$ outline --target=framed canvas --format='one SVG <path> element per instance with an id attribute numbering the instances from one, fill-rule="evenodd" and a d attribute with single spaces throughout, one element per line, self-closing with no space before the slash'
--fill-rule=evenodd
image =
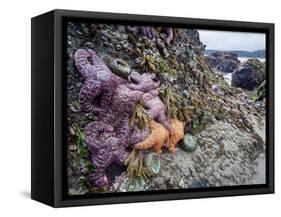
<path id="1" fill-rule="evenodd" d="M 60 10 L 55 10 L 45 14 L 32 18 L 32 170 L 31 195 L 32 199 L 57 207 L 151 201 L 274 193 L 274 24 L 260 23 L 121 14 Z"/>

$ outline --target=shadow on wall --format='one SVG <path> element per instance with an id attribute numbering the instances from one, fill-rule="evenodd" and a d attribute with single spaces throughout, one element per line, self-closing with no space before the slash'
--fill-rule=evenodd
<path id="1" fill-rule="evenodd" d="M 18 193 L 23 197 L 27 198 L 31 198 L 31 194 L 30 191 L 25 190 Z"/>

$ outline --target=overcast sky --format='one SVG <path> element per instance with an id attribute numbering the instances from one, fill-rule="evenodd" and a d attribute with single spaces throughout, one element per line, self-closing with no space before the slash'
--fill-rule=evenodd
<path id="1" fill-rule="evenodd" d="M 251 51 L 265 49 L 265 34 L 261 33 L 253 33 L 235 32 L 223 31 L 203 30 L 198 30 L 199 32 L 201 41 L 206 45 L 206 49 L 223 50 L 240 50 Z"/>

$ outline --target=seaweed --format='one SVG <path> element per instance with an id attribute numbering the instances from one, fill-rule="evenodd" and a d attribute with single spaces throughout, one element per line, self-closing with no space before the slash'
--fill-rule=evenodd
<path id="1" fill-rule="evenodd" d="M 83 191 L 88 191 L 93 192 L 93 190 L 89 181 L 86 177 L 94 170 L 94 168 L 90 159 L 90 154 L 86 146 L 84 139 L 84 135 L 78 125 L 75 124 L 71 127 L 74 129 L 73 140 L 74 144 L 72 145 L 76 148 L 72 148 L 71 151 L 72 156 L 73 160 L 73 165 L 77 165 L 77 168 L 78 166 L 80 172 L 78 173 L 79 177 L 79 178 L 75 180 L 72 184 L 76 189 L 79 189 Z"/>
<path id="2" fill-rule="evenodd" d="M 129 155 L 125 162 L 125 164 L 127 167 L 127 172 L 129 176 L 130 181 L 131 180 L 135 177 L 143 177 L 146 181 L 151 175 L 148 170 L 144 165 L 144 159 L 143 154 L 142 152 L 135 149 L 133 149 L 131 153 Z"/>
<path id="3" fill-rule="evenodd" d="M 172 87 L 171 83 L 166 82 L 161 85 L 159 90 L 160 96 L 165 105 L 167 110 L 168 119 L 175 118 L 183 122 L 190 121 L 194 113 L 194 106 L 187 105 L 183 105 L 183 101 L 186 101 L 187 99 L 180 95 L 177 90 L 173 87 Z"/>
<path id="4" fill-rule="evenodd" d="M 265 64 L 258 60 L 259 59 L 253 58 L 252 59 L 248 59 L 244 64 L 249 66 L 253 68 L 254 70 L 259 72 L 259 74 L 260 72 L 262 76 L 265 77 L 265 73 L 266 69 L 265 68 Z"/>
<path id="5" fill-rule="evenodd" d="M 171 118 L 177 118 L 177 117 L 179 113 L 179 105 L 182 100 L 182 96 L 179 95 L 176 91 L 171 85 L 170 83 L 163 83 L 160 87 L 159 92 L 162 100 L 166 106 L 168 116 L 169 120 Z"/>
<path id="6" fill-rule="evenodd" d="M 253 97 L 253 101 L 256 102 L 264 98 L 265 96 L 265 92 L 266 80 L 264 80 L 257 89 L 255 96 Z"/>
<path id="7" fill-rule="evenodd" d="M 212 74 L 214 75 L 210 76 L 210 80 L 212 84 L 216 84 L 219 85 L 222 90 L 226 90 L 229 89 L 229 85 L 228 84 L 225 80 L 224 78 L 217 74 Z"/>
<path id="8" fill-rule="evenodd" d="M 175 68 L 176 65 L 178 65 L 177 61 L 175 59 L 171 58 L 169 58 L 169 63 L 159 52 L 155 52 L 155 65 L 154 63 L 155 67 L 154 73 L 156 73 L 159 77 L 162 74 L 167 74 L 175 76 L 177 72 Z M 172 65 L 174 68 L 171 68 Z"/>
<path id="9" fill-rule="evenodd" d="M 130 116 L 130 122 L 129 120 L 130 126 L 130 127 L 134 127 L 135 121 L 137 120 L 138 125 L 140 129 L 142 129 L 149 126 L 149 124 L 152 119 L 151 115 L 148 112 L 144 107 L 144 102 L 143 100 L 139 100 L 136 104 L 134 110 Z"/>
<path id="10" fill-rule="evenodd" d="M 169 65 L 163 57 L 159 56 L 157 59 L 157 65 L 158 70 L 156 70 L 157 74 L 159 75 L 160 73 L 164 73 L 172 75 L 176 75 L 176 71 L 175 69 L 171 69 Z"/>
<path id="11" fill-rule="evenodd" d="M 155 58 L 151 55 L 145 55 L 143 58 L 143 59 L 139 66 L 143 69 L 142 70 L 149 72 L 155 72 L 156 68 L 154 64 L 155 62 Z"/>
<path id="12" fill-rule="evenodd" d="M 79 160 L 83 174 L 87 175 L 88 174 L 93 170 L 93 166 L 91 161 L 90 160 L 90 154 L 86 146 L 84 139 L 84 135 L 81 130 L 79 126 L 76 126 L 75 129 L 75 140 L 77 147 L 77 152 Z"/>
<path id="13" fill-rule="evenodd" d="M 168 65 L 164 59 L 160 57 L 159 56 L 158 62 L 159 68 L 162 74 L 163 73 L 169 73 L 170 69 Z"/>
<path id="14" fill-rule="evenodd" d="M 186 107 L 181 107 L 179 110 L 177 117 L 180 121 L 184 122 L 188 122 L 191 121 L 192 117 L 193 115 L 194 117 L 194 106 L 184 106 Z"/>

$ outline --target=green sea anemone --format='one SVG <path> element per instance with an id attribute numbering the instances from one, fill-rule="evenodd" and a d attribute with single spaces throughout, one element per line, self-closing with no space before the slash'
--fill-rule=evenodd
<path id="1" fill-rule="evenodd" d="M 159 154 L 158 154 L 154 152 L 149 152 L 151 153 L 146 153 L 144 159 L 144 164 L 148 171 L 151 175 L 155 175 L 159 173 L 161 169 L 161 164 Z"/>
<path id="2" fill-rule="evenodd" d="M 143 177 L 139 176 L 137 176 L 127 181 L 126 186 L 126 190 L 127 192 L 138 191 L 142 190 L 145 183 L 145 179 L 144 181 Z"/>
<path id="3" fill-rule="evenodd" d="M 194 152 L 196 149 L 198 145 L 196 138 L 197 137 L 195 137 L 190 134 L 185 134 L 184 138 L 180 145 L 180 147 L 184 150 L 188 152 Z"/>

